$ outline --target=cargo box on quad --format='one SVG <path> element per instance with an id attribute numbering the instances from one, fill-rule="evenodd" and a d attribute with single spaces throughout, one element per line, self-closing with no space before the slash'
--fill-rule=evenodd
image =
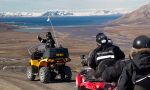
<path id="1" fill-rule="evenodd" d="M 55 59 L 56 58 L 69 58 L 69 56 L 68 49 L 66 48 L 50 48 L 46 49 L 43 55 L 43 58 Z"/>
<path id="2" fill-rule="evenodd" d="M 72 73 L 70 67 L 66 66 L 66 63 L 71 61 L 71 58 L 70 60 L 68 50 L 69 49 L 60 47 L 58 48 L 48 48 L 43 51 L 45 52 L 41 54 L 41 52 L 35 52 L 31 55 L 31 59 L 29 61 L 29 66 L 27 68 L 27 78 L 32 81 L 35 80 L 36 76 L 39 76 L 41 82 L 46 83 L 50 81 L 55 80 L 55 77 L 58 75 L 60 75 L 60 78 L 64 81 L 70 81 L 72 76 Z"/>

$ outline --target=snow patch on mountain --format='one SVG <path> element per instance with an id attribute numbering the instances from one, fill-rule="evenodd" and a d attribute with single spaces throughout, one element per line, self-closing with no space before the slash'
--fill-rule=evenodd
<path id="1" fill-rule="evenodd" d="M 42 13 L 36 12 L 0 12 L 0 16 L 3 17 L 37 17 L 42 15 Z"/>
<path id="2" fill-rule="evenodd" d="M 109 15 L 120 15 L 124 14 L 129 13 L 129 11 L 121 9 L 107 10 L 96 10 L 92 9 L 90 10 L 79 10 L 65 11 L 51 10 L 46 12 L 41 16 L 94 16 Z"/>
<path id="3" fill-rule="evenodd" d="M 43 13 L 39 12 L 0 12 L 0 16 L 3 17 L 40 17 L 55 16 L 93 16 L 108 15 L 120 15 L 124 14 L 129 13 L 129 11 L 121 9 L 107 10 L 100 10 L 92 9 L 90 10 L 69 10 L 71 11 L 65 10 L 50 10 Z"/>

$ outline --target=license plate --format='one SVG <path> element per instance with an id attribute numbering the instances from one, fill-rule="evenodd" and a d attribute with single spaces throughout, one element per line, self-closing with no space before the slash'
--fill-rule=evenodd
<path id="1" fill-rule="evenodd" d="M 56 54 L 56 56 L 60 57 L 64 56 L 64 54 Z"/>

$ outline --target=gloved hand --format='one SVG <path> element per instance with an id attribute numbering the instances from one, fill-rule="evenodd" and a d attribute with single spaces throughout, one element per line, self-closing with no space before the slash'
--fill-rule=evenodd
<path id="1" fill-rule="evenodd" d="M 39 35 L 37 35 L 37 40 L 39 37 Z"/>
<path id="2" fill-rule="evenodd" d="M 40 42 L 42 39 L 39 35 L 38 35 L 37 37 Z"/>

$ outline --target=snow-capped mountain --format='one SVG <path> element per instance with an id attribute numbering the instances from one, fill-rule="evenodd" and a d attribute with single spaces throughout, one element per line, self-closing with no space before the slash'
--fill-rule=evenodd
<path id="1" fill-rule="evenodd" d="M 74 13 L 67 11 L 59 11 L 55 10 L 57 11 L 48 11 L 42 14 L 43 17 L 52 16 L 74 16 Z"/>
<path id="2" fill-rule="evenodd" d="M 93 16 L 108 15 L 120 15 L 128 13 L 129 11 L 117 9 L 115 10 L 110 10 L 112 11 L 106 10 L 87 10 L 73 11 L 59 11 L 57 10 L 53 11 L 49 11 L 45 12 L 42 16 L 45 16 L 43 17 L 51 15 L 49 16 Z"/>
<path id="3" fill-rule="evenodd" d="M 142 6 L 138 9 L 130 13 L 124 15 L 120 18 L 116 20 L 115 20 L 111 23 L 116 24 L 129 24 L 144 25 L 150 25 L 150 3 L 148 4 L 147 4 L 143 6 Z"/>
<path id="4" fill-rule="evenodd" d="M 0 17 L 37 17 L 42 15 L 42 13 L 34 12 L 0 12 Z"/>
<path id="5" fill-rule="evenodd" d="M 38 12 L 0 12 L 0 17 L 40 17 L 55 16 L 93 16 L 108 15 L 120 15 L 128 13 L 128 11 L 120 9 L 117 9 L 113 10 L 74 10 L 70 11 L 64 10 L 50 10 L 46 12 L 42 13 Z"/>

